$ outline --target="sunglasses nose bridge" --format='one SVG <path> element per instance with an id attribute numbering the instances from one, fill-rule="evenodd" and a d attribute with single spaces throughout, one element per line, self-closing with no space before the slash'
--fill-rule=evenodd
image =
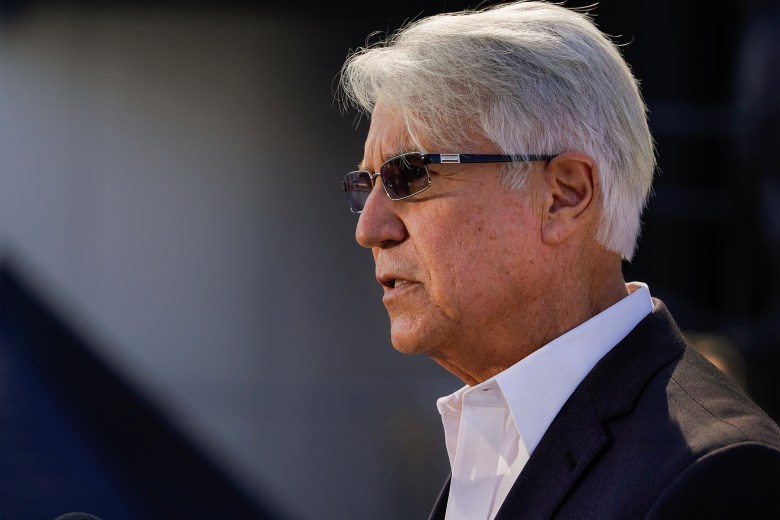
<path id="1" fill-rule="evenodd" d="M 377 213 L 378 208 L 375 206 L 378 204 L 383 207 L 387 205 L 387 202 L 398 200 L 397 197 L 393 196 L 384 183 L 381 172 L 374 173 L 366 172 L 371 182 L 371 190 L 367 192 L 358 211 L 352 212 L 362 214 L 366 212 L 370 205 L 373 209 L 367 211 L 372 214 Z M 378 188 L 377 183 L 381 185 L 381 190 L 377 191 Z M 383 213 L 386 209 L 378 210 Z M 371 199 L 379 199 L 372 202 Z"/>
<path id="2" fill-rule="evenodd" d="M 381 181 L 382 188 L 386 195 L 392 200 L 399 200 L 398 195 L 394 193 L 391 187 L 388 183 L 380 170 L 380 172 L 368 174 L 371 178 L 372 186 L 376 186 L 376 178 L 379 177 Z"/>
<path id="3" fill-rule="evenodd" d="M 381 182 L 382 188 L 386 195 L 392 199 L 392 197 L 388 191 L 388 189 L 384 182 L 381 171 L 380 172 L 372 173 L 369 172 L 369 177 L 371 182 L 372 192 L 375 187 L 377 182 L 378 177 Z"/>

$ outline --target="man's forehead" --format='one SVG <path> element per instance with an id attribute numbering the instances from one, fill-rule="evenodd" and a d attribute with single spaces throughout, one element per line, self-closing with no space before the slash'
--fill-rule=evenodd
<path id="1" fill-rule="evenodd" d="M 364 156 L 358 168 L 363 169 L 377 168 L 388 159 L 405 152 L 414 151 L 419 151 L 419 148 L 409 134 L 403 119 L 394 111 L 383 105 L 377 105 L 372 114 L 370 126 L 364 149 Z"/>

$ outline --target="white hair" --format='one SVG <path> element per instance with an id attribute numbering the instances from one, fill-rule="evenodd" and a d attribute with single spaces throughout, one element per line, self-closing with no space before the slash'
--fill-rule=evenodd
<path id="1" fill-rule="evenodd" d="M 413 141 L 419 145 L 421 136 L 442 149 L 432 152 L 469 151 L 465 146 L 474 139 L 475 132 L 489 139 L 504 154 L 552 154 L 575 150 L 584 152 L 594 159 L 602 188 L 602 214 L 595 240 L 628 260 L 632 259 L 640 229 L 640 217 L 649 196 L 655 165 L 654 144 L 647 125 L 646 107 L 634 77 L 616 45 L 595 26 L 588 14 L 541 1 L 521 1 L 477 10 L 435 15 L 408 24 L 383 41 L 352 51 L 341 70 L 340 85 L 344 103 L 370 114 L 379 99 L 393 107 L 404 121 Z M 504 179 L 513 189 L 523 187 L 530 167 L 521 163 L 509 169 Z"/>

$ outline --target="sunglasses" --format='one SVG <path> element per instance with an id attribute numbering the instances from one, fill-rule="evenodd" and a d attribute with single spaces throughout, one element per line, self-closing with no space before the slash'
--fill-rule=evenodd
<path id="1" fill-rule="evenodd" d="M 421 193 L 430 187 L 431 181 L 428 164 L 451 164 L 548 161 L 555 157 L 554 155 L 512 155 L 490 154 L 426 154 L 418 152 L 411 152 L 392 157 L 381 165 L 378 173 L 371 173 L 364 170 L 355 171 L 345 174 L 341 189 L 346 192 L 350 210 L 354 213 L 361 213 L 373 188 L 376 177 L 380 177 L 385 191 L 391 200 L 402 200 Z"/>

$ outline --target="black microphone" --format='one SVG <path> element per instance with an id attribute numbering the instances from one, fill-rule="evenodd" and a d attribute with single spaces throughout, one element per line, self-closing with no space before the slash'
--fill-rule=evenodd
<path id="1" fill-rule="evenodd" d="M 72 513 L 67 513 L 57 517 L 53 520 L 100 520 L 100 518 L 90 514 L 82 512 L 70 512 Z"/>

